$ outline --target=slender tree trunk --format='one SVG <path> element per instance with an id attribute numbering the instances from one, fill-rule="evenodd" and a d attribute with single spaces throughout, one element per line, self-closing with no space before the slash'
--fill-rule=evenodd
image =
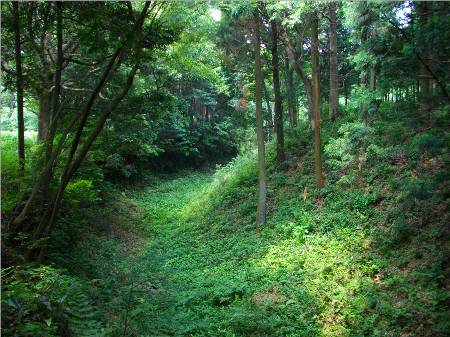
<path id="1" fill-rule="evenodd" d="M 20 213 L 16 216 L 12 222 L 16 226 L 16 231 L 20 231 L 25 228 L 24 223 L 32 209 L 39 199 L 41 194 L 46 190 L 53 176 L 53 169 L 66 143 L 69 134 L 72 133 L 77 122 L 81 119 L 75 135 L 71 141 L 72 145 L 63 170 L 64 177 L 73 166 L 72 160 L 80 142 L 81 133 L 85 125 L 91 109 L 101 90 L 110 78 L 112 73 L 117 69 L 120 63 L 120 59 L 123 54 L 125 48 L 128 44 L 133 36 L 131 34 L 139 33 L 142 28 L 143 21 L 148 12 L 150 6 L 150 2 L 146 2 L 139 18 L 135 23 L 132 31 L 129 37 L 116 51 L 111 58 L 96 86 L 90 95 L 86 104 L 72 119 L 62 132 L 61 138 L 56 149 L 51 151 L 50 161 L 46 162 L 35 184 L 32 191 Z M 56 112 L 49 129 L 51 134 L 56 132 L 56 124 L 60 110 L 59 108 Z M 57 34 L 62 44 L 62 16 L 58 15 L 58 20 L 61 24 L 57 23 L 57 27 L 61 27 L 61 34 Z M 80 155 L 85 149 L 84 146 L 77 158 L 81 158 Z M 46 220 L 45 212 L 42 218 L 41 222 Z M 58 57 L 62 57 L 62 53 L 58 52 Z M 81 164 L 84 155 L 77 165 Z M 153 1 L 152 8 L 156 5 Z M 86 150 L 87 153 L 91 144 Z M 53 205 L 50 202 L 49 207 Z M 59 2 L 58 6 L 62 5 Z M 31 223 L 28 220 L 27 224 Z"/>
<path id="2" fill-rule="evenodd" d="M 52 126 L 48 131 L 48 141 L 46 145 L 46 162 L 50 160 L 53 149 L 53 140 L 56 134 L 58 124 L 59 114 L 60 101 L 61 89 L 62 67 L 64 59 L 63 50 L 63 3 L 60 1 L 56 3 L 56 11 L 57 17 L 56 28 L 57 46 L 57 50 L 56 69 L 54 79 L 54 87 L 52 93 L 52 107 L 50 119 Z"/>
<path id="3" fill-rule="evenodd" d="M 312 109 L 313 103 L 312 94 L 311 81 L 310 79 L 303 69 L 299 58 L 296 51 L 292 45 L 286 32 L 284 28 L 280 25 L 281 31 L 281 35 L 284 41 L 286 49 L 286 53 L 291 61 L 295 71 L 300 79 L 301 79 L 304 85 L 307 97 L 309 109 L 309 115 L 311 119 L 313 115 L 313 107 Z"/>
<path id="4" fill-rule="evenodd" d="M 259 4 L 258 5 L 254 12 L 255 24 L 255 36 L 254 40 L 255 50 L 255 93 L 256 115 L 256 126 L 258 149 L 259 184 L 258 193 L 257 218 L 256 221 L 256 232 L 260 234 L 260 227 L 265 223 L 266 211 L 266 187 L 265 164 L 265 149 L 263 128 L 262 105 L 262 80 L 263 82 L 261 66 L 260 43 L 260 29 Z"/>
<path id="5" fill-rule="evenodd" d="M 431 57 L 429 57 L 430 50 L 427 45 L 427 41 L 422 41 L 425 45 L 423 49 L 426 54 L 422 56 L 423 60 L 420 64 L 419 73 L 419 84 L 420 88 L 419 97 L 420 97 L 419 104 L 419 109 L 423 115 L 424 119 L 429 119 L 431 115 L 431 104 L 432 100 L 430 99 L 431 93 L 431 77 L 428 69 L 431 69 Z M 419 24 L 423 27 L 427 25 L 428 21 L 431 16 L 432 12 L 432 8 L 433 2 L 422 1 L 417 3 L 417 7 L 419 18 Z"/>
<path id="6" fill-rule="evenodd" d="M 50 123 L 50 104 L 51 98 L 46 89 L 44 89 L 41 93 L 39 97 L 39 104 L 38 127 L 38 133 L 37 138 L 38 142 L 41 142 L 47 140 L 47 136 Z"/>
<path id="7" fill-rule="evenodd" d="M 312 67 L 313 89 L 313 104 L 314 120 L 315 142 L 314 146 L 315 162 L 315 174 L 317 187 L 322 188 L 324 185 L 324 181 L 322 171 L 321 146 L 320 125 L 320 106 L 319 73 L 318 46 L 318 20 L 317 15 L 315 12 L 312 17 L 311 24 L 312 39 L 311 48 Z"/>
<path id="8" fill-rule="evenodd" d="M 431 77 L 428 72 L 425 65 L 421 63 L 419 73 L 419 80 L 420 90 L 423 95 L 429 95 L 430 91 L 430 79 Z M 420 25 L 425 26 L 428 22 L 431 12 L 432 8 L 431 10 L 432 2 L 422 1 L 417 3 L 418 12 Z M 426 56 L 422 56 L 428 66 L 430 66 L 430 58 Z M 426 50 L 428 48 L 423 48 Z"/>
<path id="9" fill-rule="evenodd" d="M 23 111 L 24 89 L 24 84 L 22 70 L 21 44 L 20 27 L 19 6 L 19 2 L 13 1 L 14 28 L 15 32 L 15 50 L 16 72 L 17 94 L 17 109 L 18 131 L 18 148 L 19 168 L 22 174 L 24 170 L 25 164 L 25 152 L 24 129 L 24 116 Z"/>
<path id="10" fill-rule="evenodd" d="M 367 86 L 367 81 L 368 83 L 367 76 L 367 70 L 365 69 L 363 69 L 360 74 L 359 79 L 359 84 L 364 85 L 366 88 Z"/>
<path id="11" fill-rule="evenodd" d="M 344 88 L 344 93 L 345 105 L 349 104 L 348 103 L 348 89 L 347 80 L 344 80 L 344 84 L 343 82 Z"/>
<path id="12" fill-rule="evenodd" d="M 276 138 L 277 141 L 276 146 L 276 158 L 278 163 L 281 163 L 285 161 L 284 140 L 283 120 L 282 101 L 280 85 L 279 65 L 278 44 L 278 29 L 277 24 L 275 20 L 271 20 L 271 39 L 272 44 L 271 48 L 272 58 L 272 72 L 273 76 L 274 96 L 274 114 Z"/>
<path id="13" fill-rule="evenodd" d="M 96 138 L 103 128 L 106 121 L 110 115 L 117 107 L 127 94 L 132 85 L 136 73 L 139 66 L 139 51 L 134 51 L 137 53 L 135 62 L 128 76 L 127 81 L 119 95 L 114 99 L 109 107 L 102 112 L 95 125 L 80 149 L 75 156 L 73 149 L 77 149 L 80 144 L 80 137 L 75 137 L 72 151 L 68 157 L 63 171 L 60 178 L 60 183 L 56 192 L 52 200 L 47 207 L 38 226 L 33 234 L 33 240 L 39 239 L 43 234 L 48 235 L 52 229 L 56 221 L 57 215 L 61 205 L 64 192 L 67 185 L 82 163 Z M 109 77 L 110 72 L 114 69 L 113 65 L 115 59 L 120 58 L 125 46 L 120 47 L 112 58 L 109 65 L 105 71 L 104 75 L 97 86 L 98 92 Z M 140 36 L 143 22 L 149 10 L 150 2 L 146 2 L 138 20 L 135 21 L 133 32 Z M 38 262 L 41 262 L 45 254 L 46 248 L 42 247 L 38 256 Z M 91 95 L 97 96 L 98 93 L 96 89 Z M 82 126 L 85 121 L 83 118 L 79 125 Z M 89 103 L 85 109 L 90 106 Z M 139 45 L 138 41 L 135 46 Z"/>
<path id="14" fill-rule="evenodd" d="M 270 103 L 270 98 L 269 93 L 265 84 L 265 82 L 263 78 L 262 84 L 263 88 L 264 98 L 266 105 L 267 112 L 269 115 L 268 125 L 266 129 L 267 138 L 270 139 L 272 138 L 272 134 L 274 131 L 274 117 L 272 111 L 272 109 Z"/>
<path id="15" fill-rule="evenodd" d="M 415 93 L 416 101 L 419 102 L 420 100 L 420 83 L 418 77 L 415 84 Z"/>
<path id="16" fill-rule="evenodd" d="M 297 108 L 294 95 L 295 97 L 293 78 L 293 70 L 289 64 L 289 59 L 286 55 L 285 60 L 285 74 L 287 93 L 288 112 L 289 120 L 289 127 L 296 127 L 298 118 L 297 112 Z"/>
<path id="17" fill-rule="evenodd" d="M 285 57 L 284 58 L 284 76 L 286 92 L 286 100 L 288 115 L 288 125 L 291 129 L 293 126 L 292 105 L 291 99 L 290 97 L 291 83 L 287 83 L 289 82 L 288 76 L 289 78 L 289 61 L 287 56 Z"/>
<path id="18" fill-rule="evenodd" d="M 329 37 L 330 53 L 330 83 L 329 106 L 329 116 L 331 120 L 335 120 L 339 113 L 338 108 L 339 97 L 338 88 L 339 79 L 338 78 L 337 48 L 337 31 L 336 8 L 336 4 L 333 0 L 328 3 L 328 8 L 330 23 L 330 33 Z"/>
<path id="19" fill-rule="evenodd" d="M 371 91 L 375 91 L 376 89 L 376 70 L 374 65 L 372 65 L 370 69 L 370 82 L 369 87 Z"/>
<path id="20" fill-rule="evenodd" d="M 313 114 L 313 97 L 312 99 L 313 93 L 312 95 L 311 81 L 304 71 L 301 65 L 299 60 L 295 57 L 295 54 L 290 51 L 289 48 L 286 48 L 287 52 L 292 63 L 293 63 L 294 69 L 297 74 L 302 81 L 304 85 L 306 93 L 309 109 L 310 118 Z"/>

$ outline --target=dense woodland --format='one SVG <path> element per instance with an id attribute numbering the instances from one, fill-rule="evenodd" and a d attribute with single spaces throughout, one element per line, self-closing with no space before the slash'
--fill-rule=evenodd
<path id="1" fill-rule="evenodd" d="M 2 332 L 4 336 L 183 336 L 386 337 L 448 336 L 450 331 L 449 232 L 450 19 L 449 2 L 392 1 L 152 1 L 62 2 L 1 1 L 2 27 L 1 138 Z"/>

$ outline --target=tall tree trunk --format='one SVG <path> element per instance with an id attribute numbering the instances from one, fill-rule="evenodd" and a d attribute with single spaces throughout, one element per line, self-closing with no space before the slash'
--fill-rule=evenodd
<path id="1" fill-rule="evenodd" d="M 25 153 L 24 130 L 24 117 L 23 113 L 24 85 L 22 70 L 21 44 L 20 27 L 19 6 L 19 2 L 13 1 L 14 28 L 15 34 L 15 50 L 16 72 L 17 94 L 17 109 L 18 131 L 18 150 L 19 168 L 23 175 L 25 164 Z"/>
<path id="2" fill-rule="evenodd" d="M 63 50 L 63 13 L 62 15 L 63 7 L 63 3 L 60 1 L 56 3 L 56 13 L 57 19 L 56 26 L 57 48 L 56 70 L 54 77 L 54 86 L 52 92 L 52 107 L 51 111 L 50 120 L 52 127 L 49 128 L 48 133 L 48 140 L 46 144 L 46 163 L 50 160 L 53 149 L 53 140 L 56 134 L 58 124 L 59 114 L 61 89 L 62 67 L 64 59 Z"/>
<path id="3" fill-rule="evenodd" d="M 281 25 L 280 28 L 280 32 L 285 44 L 286 53 L 291 61 L 295 71 L 300 79 L 301 79 L 304 85 L 308 102 L 309 110 L 309 114 L 310 118 L 313 118 L 313 104 L 311 83 L 310 79 L 302 67 L 298 54 L 293 46 L 290 41 L 286 31 Z"/>
<path id="4" fill-rule="evenodd" d="M 277 24 L 275 20 L 271 20 L 271 39 L 272 44 L 271 48 L 272 58 L 272 72 L 273 76 L 274 96 L 274 114 L 276 138 L 276 158 L 278 163 L 281 163 L 285 161 L 284 140 L 283 120 L 282 101 L 280 85 L 279 67 L 278 44 L 278 31 Z"/>
<path id="5" fill-rule="evenodd" d="M 329 116 L 331 120 L 335 120 L 338 115 L 338 104 L 339 100 L 338 85 L 339 81 L 338 76 L 337 49 L 337 33 L 336 4 L 333 0 L 328 3 L 328 8 L 330 24 L 329 40 L 330 54 L 330 83 L 329 106 Z"/>
<path id="6" fill-rule="evenodd" d="M 262 80 L 263 82 L 261 66 L 260 43 L 260 29 L 259 4 L 255 9 L 254 13 L 255 33 L 254 43 L 255 51 L 255 93 L 256 115 L 256 126 L 258 149 L 259 184 L 258 193 L 257 218 L 256 221 L 256 232 L 260 234 L 260 227 L 265 223 L 266 211 L 266 195 L 267 191 L 265 169 L 265 150 L 263 126 L 262 107 Z"/>
<path id="7" fill-rule="evenodd" d="M 269 93 L 265 84 L 264 78 L 262 82 L 264 98 L 266 105 L 267 112 L 269 115 L 268 124 L 266 129 L 267 139 L 271 139 L 272 138 L 272 134 L 274 130 L 274 120 L 272 111 L 270 103 L 270 98 Z"/>
<path id="8" fill-rule="evenodd" d="M 314 146 L 315 168 L 316 185 L 320 188 L 324 186 L 324 181 L 322 171 L 321 146 L 320 127 L 320 106 L 319 73 L 318 46 L 318 20 L 317 15 L 315 12 L 312 17 L 311 24 L 311 30 L 312 36 L 311 47 L 312 69 L 313 91 L 313 102 L 314 122 L 315 142 Z"/>
<path id="9" fill-rule="evenodd" d="M 297 118 L 298 120 L 296 101 L 294 96 L 295 94 L 294 90 L 293 77 L 293 70 L 289 64 L 289 59 L 286 55 L 285 60 L 285 74 L 287 94 L 288 111 L 289 121 L 289 127 L 297 127 Z"/>
<path id="10" fill-rule="evenodd" d="M 424 117 L 428 119 L 430 114 L 431 107 L 430 103 L 431 103 L 430 97 L 431 93 L 431 77 L 429 72 L 427 68 L 431 69 L 431 58 L 429 55 L 430 51 L 427 45 L 427 41 L 421 41 L 425 45 L 423 49 L 425 54 L 422 57 L 424 62 L 420 63 L 419 74 L 419 85 L 420 89 L 419 96 L 420 97 L 419 104 L 419 108 Z M 432 14 L 432 8 L 433 2 L 422 1 L 417 3 L 417 10 L 419 18 L 419 23 L 423 30 L 425 25 L 427 25 L 428 21 Z"/>
<path id="11" fill-rule="evenodd" d="M 46 88 L 51 86 L 45 86 L 39 97 L 39 104 L 38 127 L 38 133 L 37 138 L 38 142 L 41 142 L 47 140 L 48 131 L 50 123 L 50 104 L 51 98 L 49 93 L 48 93 Z"/>
<path id="12" fill-rule="evenodd" d="M 25 222 L 34 205 L 35 205 L 53 177 L 53 169 L 60 156 L 69 137 L 73 132 L 78 121 L 80 121 L 76 133 L 71 140 L 72 145 L 67 157 L 65 166 L 62 173 L 65 177 L 73 165 L 72 160 L 80 143 L 81 134 L 95 102 L 101 90 L 105 85 L 119 66 L 121 58 L 124 53 L 124 50 L 136 33 L 140 33 L 144 19 L 149 10 L 150 2 L 146 2 L 139 18 L 134 24 L 134 26 L 128 37 L 111 57 L 109 62 L 98 81 L 98 82 L 88 99 L 86 104 L 81 108 L 79 112 L 72 117 L 72 119 L 64 129 L 62 133 L 56 149 L 52 148 L 50 159 L 45 165 L 33 187 L 33 189 L 25 204 L 19 213 L 12 221 L 18 231 L 26 229 L 25 223 L 30 225 L 31 221 Z M 58 109 L 52 121 L 49 129 L 52 133 L 56 132 L 59 109 Z M 56 26 L 62 28 L 62 16 L 58 15 L 58 19 L 61 23 Z M 62 32 L 59 36 L 61 39 L 59 43 L 62 43 Z M 152 8 L 157 4 L 153 1 Z M 58 51 L 59 58 L 63 55 Z M 86 150 L 88 152 L 91 142 Z M 44 212 L 43 221 L 46 218 Z M 76 158 L 81 158 L 79 154 Z M 85 150 L 84 146 L 81 151 Z M 84 155 L 80 162 L 84 159 Z M 49 207 L 53 206 L 49 203 Z"/>
<path id="13" fill-rule="evenodd" d="M 344 87 L 344 91 L 345 105 L 349 104 L 348 103 L 348 89 L 347 80 L 345 79 L 343 83 Z"/>
<path id="14" fill-rule="evenodd" d="M 92 129 L 78 152 L 75 152 L 80 144 L 80 137 L 76 137 L 80 132 L 80 128 L 84 127 L 91 107 L 95 99 L 113 71 L 117 70 L 121 57 L 125 51 L 126 41 L 119 49 L 118 49 L 111 59 L 98 84 L 91 96 L 89 102 L 80 115 L 82 116 L 76 135 L 73 140 L 72 147 L 67 159 L 62 173 L 60 177 L 60 183 L 55 194 L 45 210 L 40 222 L 33 234 L 33 240 L 37 240 L 43 235 L 49 235 L 56 221 L 57 215 L 61 205 L 65 188 L 79 168 L 96 138 L 103 128 L 106 121 L 111 114 L 117 107 L 127 94 L 131 87 L 140 62 L 140 51 L 135 49 L 135 58 L 133 66 L 129 73 L 128 77 L 123 89 L 111 103 L 100 115 Z M 144 20 L 148 13 L 151 2 L 146 2 L 138 19 L 135 21 L 132 33 L 139 36 L 134 45 L 134 48 L 140 45 L 140 39 Z M 45 254 L 45 246 L 40 249 L 37 262 L 41 262 Z M 130 45 L 130 54 L 133 47 Z"/>
<path id="15" fill-rule="evenodd" d="M 371 65 L 370 72 L 370 78 L 369 87 L 371 91 L 375 91 L 376 89 L 376 72 L 375 65 Z"/>

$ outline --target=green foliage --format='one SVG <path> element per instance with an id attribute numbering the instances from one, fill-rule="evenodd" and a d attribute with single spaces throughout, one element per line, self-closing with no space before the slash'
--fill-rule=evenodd
<path id="1" fill-rule="evenodd" d="M 66 189 L 65 194 L 68 200 L 76 206 L 80 204 L 83 205 L 91 205 L 98 201 L 98 192 L 94 188 L 93 182 L 91 180 L 79 179 L 69 183 Z"/>
<path id="2" fill-rule="evenodd" d="M 17 114 L 15 104 L 16 106 L 15 98 L 12 92 L 7 90 L 4 92 L 2 92 L 2 104 L 1 108 L 2 116 L 1 120 L 2 132 L 8 131 L 12 132 L 17 130 Z M 35 112 L 35 108 L 31 102 L 25 102 L 24 117 L 24 125 L 26 131 L 37 131 L 38 118 Z"/>
<path id="3" fill-rule="evenodd" d="M 300 155 L 304 154 L 311 142 L 311 131 L 308 126 L 302 123 L 296 128 L 288 128 L 286 131 L 286 136 L 285 147 L 290 151 L 295 154 Z"/>
<path id="4" fill-rule="evenodd" d="M 104 170 L 109 178 L 120 176 L 122 178 L 140 178 L 148 168 L 158 171 L 191 166 L 198 166 L 207 162 L 224 161 L 237 153 L 238 148 L 237 141 L 240 137 L 240 130 L 228 119 L 216 122 L 193 124 L 189 123 L 189 118 L 179 113 L 172 112 L 164 115 L 160 120 L 154 121 L 145 120 L 148 129 L 143 129 L 141 122 L 137 121 L 126 125 L 121 120 L 121 125 L 125 126 L 124 131 L 117 134 L 117 130 L 105 136 L 104 141 L 100 147 L 100 158 L 104 158 Z"/>
<path id="5" fill-rule="evenodd" d="M 34 177 L 34 174 L 32 164 L 38 158 L 36 158 L 40 153 L 42 147 L 34 143 L 36 136 L 35 132 L 27 132 L 25 138 L 25 144 L 27 163 L 23 177 L 21 174 L 19 168 L 17 145 L 17 136 L 16 132 L 3 131 L 0 138 L 1 144 L 2 188 L 2 213 L 9 217 L 17 203 L 28 186 L 28 181 Z"/>
<path id="6" fill-rule="evenodd" d="M 276 143 L 272 134 L 272 114 L 265 108 L 267 192 L 267 220 L 258 236 L 255 232 L 258 171 L 254 127 L 253 13 L 256 2 L 225 3 L 181 1 L 167 4 L 160 1 L 143 29 L 141 66 L 129 93 L 109 119 L 74 179 L 67 186 L 59 219 L 49 235 L 33 245 L 48 244 L 45 265 L 25 265 L 21 243 L 30 235 L 5 228 L 4 263 L 20 265 L 3 269 L 2 280 L 3 333 L 7 336 L 282 336 L 348 337 L 353 336 L 448 336 L 449 327 L 447 274 L 448 254 L 448 120 L 450 108 L 441 92 L 433 89 L 426 107 L 415 85 L 421 68 L 415 52 L 427 59 L 433 51 L 429 66 L 444 84 L 448 82 L 448 7 L 434 2 L 428 23 L 414 17 L 423 3 L 348 2 L 337 5 L 339 75 L 349 99 L 337 121 L 328 120 L 328 103 L 322 104 L 322 134 L 326 187 L 317 190 L 313 175 L 313 132 L 309 127 L 304 83 L 294 76 L 293 87 L 300 115 L 299 127 L 285 129 L 287 161 L 278 167 L 275 161 Z M 64 48 L 77 47 L 64 65 L 61 122 L 56 139 L 85 101 L 107 59 L 130 32 L 131 23 L 144 4 L 111 2 L 104 3 L 64 3 Z M 55 3 L 23 4 L 20 20 L 25 26 L 23 42 L 26 93 L 25 112 L 27 130 L 35 130 L 40 94 L 52 91 L 53 66 L 44 63 L 33 43 L 45 42 L 49 56 L 55 49 Z M 34 134 L 26 133 L 27 164 L 23 175 L 18 171 L 14 98 L 15 77 L 8 71 L 5 78 L 3 122 L 2 146 L 2 220 L 9 220 L 42 166 L 43 145 L 36 145 Z M 264 24 L 275 18 L 291 41 L 303 42 L 296 45 L 306 75 L 311 76 L 309 27 L 312 11 L 326 14 L 325 2 L 265 2 Z M 132 52 L 121 57 L 120 66 L 103 88 L 81 135 L 82 141 L 95 126 L 94 120 L 123 85 Z M 10 4 L 4 1 L 5 33 L 5 66 L 14 66 L 13 29 Z M 268 31 L 263 30 L 261 46 L 268 104 L 273 104 Z M 327 59 L 329 50 L 321 48 L 321 94 L 326 98 L 329 88 Z M 71 143 L 69 138 L 54 171 L 59 174 Z M 222 20 L 215 23 L 209 13 L 213 5 L 221 8 Z M 215 172 L 179 170 L 217 164 Z M 329 32 L 327 16 L 319 15 L 320 32 Z M 376 90 L 369 88 L 370 72 L 376 76 Z M 36 207 L 29 218 L 31 226 L 41 210 Z M 320 45 L 327 45 L 327 34 L 319 34 Z M 399 23 L 408 40 L 391 24 Z M 50 192 L 54 191 L 57 179 L 51 180 Z M 281 68 L 281 81 L 286 80 L 285 69 Z"/>
<path id="7" fill-rule="evenodd" d="M 352 94 L 347 109 L 347 111 L 356 117 L 365 117 L 365 119 L 376 120 L 379 115 L 377 115 L 377 110 L 372 108 L 371 104 L 380 98 L 380 94 L 376 91 L 372 91 L 365 86 L 361 85 L 359 86 L 354 86 L 352 89 Z"/>
<path id="8" fill-rule="evenodd" d="M 70 186 L 66 199 L 73 209 L 67 209 L 53 236 L 49 259 L 69 270 L 71 274 L 49 267 L 31 268 L 23 274 L 15 271 L 3 281 L 4 312 L 18 318 L 18 309 L 6 302 L 14 294 L 28 310 L 19 323 L 12 323 L 10 331 L 33 329 L 28 334 L 58 335 L 59 317 L 63 314 L 74 334 L 82 336 L 93 334 L 111 336 L 133 336 L 145 333 L 151 336 L 179 335 L 260 336 L 349 336 L 356 335 L 385 336 L 413 330 L 424 336 L 429 332 L 436 336 L 445 336 L 447 318 L 445 302 L 449 297 L 442 287 L 442 263 L 444 258 L 439 242 L 446 218 L 438 220 L 432 210 L 441 206 L 445 194 L 439 191 L 439 172 L 426 165 L 442 165 L 438 159 L 445 153 L 446 136 L 442 129 L 434 129 L 423 142 L 435 146 L 431 152 L 420 146 L 422 137 L 406 134 L 392 145 L 384 123 L 368 127 L 363 123 L 344 121 L 336 131 L 333 124 L 325 125 L 324 133 L 330 135 L 325 146 L 326 154 L 337 161 L 327 169 L 327 175 L 337 177 L 340 170 L 347 168 L 336 184 L 328 183 L 324 189 L 317 190 L 305 167 L 294 165 L 283 171 L 276 171 L 274 164 L 273 144 L 269 144 L 267 154 L 268 180 L 268 218 L 260 236 L 254 233 L 257 173 L 256 152 L 249 151 L 211 173 L 181 172 L 174 176 L 154 178 L 143 188 L 110 190 L 100 198 L 90 179 L 79 179 Z M 289 132 L 287 141 L 290 159 L 299 164 L 312 154 L 307 132 L 299 128 Z M 47 310 L 38 295 L 45 293 L 51 300 L 53 311 Z M 413 169 L 425 172 L 434 179 L 418 179 L 411 175 Z M 368 160 L 359 167 L 351 165 L 362 153 Z M 417 324 L 416 315 L 424 316 L 423 327 Z M 59 306 L 58 297 L 65 294 L 68 298 Z M 403 125 L 395 125 L 393 129 L 409 130 Z M 421 150 L 423 155 L 412 157 L 408 155 Z M 91 202 L 97 207 L 79 209 Z M 39 269 L 38 283 L 35 276 Z"/>
<path id="9" fill-rule="evenodd" d="M 241 186 L 249 181 L 249 180 L 254 179 L 257 173 L 256 154 L 254 150 L 247 155 L 242 156 L 238 156 L 231 161 L 226 165 L 220 168 L 216 174 L 217 179 L 220 183 L 226 182 L 233 187 Z M 235 174 L 235 171 L 239 173 Z"/>
<path id="10" fill-rule="evenodd" d="M 443 144 L 444 140 L 440 135 L 435 132 L 425 132 L 420 134 L 416 135 L 412 141 L 412 146 L 417 152 L 422 153 L 426 153 L 432 155 L 439 154 Z"/>
<path id="11" fill-rule="evenodd" d="M 59 336 L 70 331 L 78 336 L 98 336 L 101 332 L 101 324 L 95 319 L 99 312 L 92 306 L 92 300 L 87 297 L 88 284 L 62 271 L 49 266 L 24 266 L 9 268 L 3 271 L 2 280 L 2 306 L 3 324 L 2 331 L 5 336 L 35 336 L 39 335 L 52 336 Z"/>
<path id="12" fill-rule="evenodd" d="M 350 122 L 344 124 L 339 127 L 338 132 L 339 138 L 331 138 L 324 148 L 324 152 L 330 159 L 327 163 L 332 167 L 337 169 L 342 168 L 346 168 L 357 159 L 358 155 L 362 154 L 363 149 L 367 146 L 375 130 L 361 122 Z"/>

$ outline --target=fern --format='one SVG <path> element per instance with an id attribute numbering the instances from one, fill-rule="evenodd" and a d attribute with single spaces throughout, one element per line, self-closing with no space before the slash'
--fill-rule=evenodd
<path id="1" fill-rule="evenodd" d="M 102 336 L 104 330 L 98 318 L 99 314 L 92 301 L 86 294 L 89 286 L 86 282 L 68 274 L 63 270 L 56 269 L 50 266 L 23 266 L 9 269 L 2 281 L 2 312 L 4 318 L 3 325 L 9 327 L 2 331 L 4 336 L 13 336 L 18 334 L 22 336 L 31 336 L 44 335 L 49 337 L 59 335 L 61 330 L 68 330 L 75 336 Z"/>

